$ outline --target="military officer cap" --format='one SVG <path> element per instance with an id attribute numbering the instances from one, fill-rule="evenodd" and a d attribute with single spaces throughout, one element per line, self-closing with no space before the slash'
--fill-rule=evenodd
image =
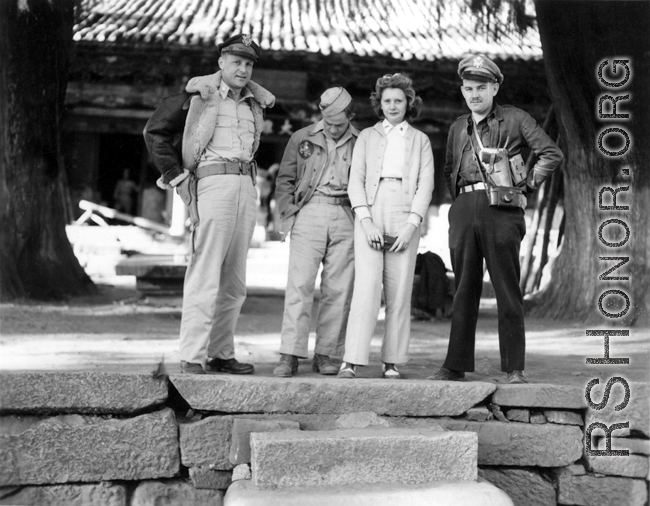
<path id="1" fill-rule="evenodd" d="M 343 88 L 339 86 L 327 89 L 321 96 L 320 99 L 319 108 L 322 114 L 325 118 L 334 116 L 345 110 L 352 100 L 351 95 Z"/>
<path id="2" fill-rule="evenodd" d="M 233 54 L 248 58 L 254 61 L 257 61 L 261 54 L 260 46 L 247 34 L 238 34 L 232 36 L 217 46 L 217 49 L 221 55 L 226 54 Z"/>
<path id="3" fill-rule="evenodd" d="M 492 60 L 481 54 L 468 56 L 460 61 L 458 68 L 458 74 L 462 79 L 466 79 L 487 82 L 496 82 L 500 84 L 504 81 L 504 77 L 497 65 Z"/>

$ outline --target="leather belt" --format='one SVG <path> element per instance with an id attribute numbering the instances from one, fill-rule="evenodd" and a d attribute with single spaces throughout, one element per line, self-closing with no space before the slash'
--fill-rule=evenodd
<path id="1" fill-rule="evenodd" d="M 336 205 L 349 206 L 351 205 L 349 198 L 345 197 L 316 196 L 312 196 L 309 200 L 309 203 L 324 203 L 332 205 Z"/>
<path id="2" fill-rule="evenodd" d="M 471 192 L 473 191 L 484 190 L 486 189 L 485 185 L 483 182 L 480 182 L 469 185 L 463 186 L 459 188 L 459 194 Z"/>
<path id="3" fill-rule="evenodd" d="M 382 177 L 381 176 L 380 181 L 402 181 L 402 178 L 396 177 Z"/>
<path id="4" fill-rule="evenodd" d="M 198 179 L 205 177 L 216 175 L 232 174 L 251 175 L 254 171 L 255 161 L 250 162 L 218 162 L 197 168 L 195 172 L 195 177 Z"/>

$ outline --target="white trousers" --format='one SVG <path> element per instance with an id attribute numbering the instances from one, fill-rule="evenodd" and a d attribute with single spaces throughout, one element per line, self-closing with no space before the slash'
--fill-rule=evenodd
<path id="1" fill-rule="evenodd" d="M 381 302 L 382 284 L 386 303 L 385 333 L 381 350 L 381 358 L 384 363 L 402 364 L 408 361 L 408 346 L 410 338 L 410 308 L 415 266 L 420 235 L 419 226 L 415 231 L 406 250 L 399 252 L 377 251 L 369 246 L 362 226 L 358 219 L 355 222 L 355 276 L 354 289 L 347 329 L 344 361 L 358 365 L 367 365 L 369 360 L 370 344 L 376 325 Z M 374 204 L 369 208 L 374 224 L 384 233 L 395 236 L 408 219 L 409 213 L 402 210 L 401 181 L 381 181 Z"/>
<path id="2" fill-rule="evenodd" d="M 247 255 L 256 222 L 256 190 L 249 175 L 214 175 L 198 180 L 197 197 L 199 224 L 193 235 L 193 254 L 185 274 L 180 340 L 180 359 L 191 363 L 205 363 L 206 357 L 226 359 L 234 358 L 234 333 L 240 311 L 246 296 L 246 267 Z"/>
<path id="3" fill-rule="evenodd" d="M 339 358 L 343 353 L 346 327 L 352 294 L 354 274 L 354 226 L 343 206 L 320 202 L 309 202 L 299 212 L 291 232 L 289 270 L 282 327 L 280 353 L 306 358 L 308 354 L 308 337 L 310 331 L 315 282 L 321 262 L 323 266 L 320 285 L 321 297 L 318 311 L 316 335 L 315 353 Z"/>

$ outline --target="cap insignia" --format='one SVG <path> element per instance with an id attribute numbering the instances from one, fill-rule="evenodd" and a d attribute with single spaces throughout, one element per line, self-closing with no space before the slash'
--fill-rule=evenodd
<path id="1" fill-rule="evenodd" d="M 251 46 L 252 42 L 250 35 L 248 35 L 244 34 L 243 36 L 242 34 L 242 43 L 246 46 Z"/>
<path id="2" fill-rule="evenodd" d="M 477 57 L 473 59 L 473 65 L 478 68 L 480 68 L 482 67 L 484 63 L 484 59 L 481 57 Z"/>

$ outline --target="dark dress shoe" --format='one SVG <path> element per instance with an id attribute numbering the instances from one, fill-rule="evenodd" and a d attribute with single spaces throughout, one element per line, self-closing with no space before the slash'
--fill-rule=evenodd
<path id="1" fill-rule="evenodd" d="M 181 373 L 188 374 L 206 374 L 201 364 L 182 361 L 180 362 Z"/>
<path id="2" fill-rule="evenodd" d="M 234 358 L 228 359 L 208 358 L 205 367 L 207 373 L 216 373 L 220 372 L 232 374 L 250 374 L 254 373 L 254 366 L 250 364 L 241 363 Z"/>
<path id="3" fill-rule="evenodd" d="M 465 373 L 460 371 L 456 371 L 448 369 L 441 367 L 439 371 L 434 374 L 434 375 L 427 378 L 428 380 L 441 381 L 464 381 L 465 377 Z"/>

